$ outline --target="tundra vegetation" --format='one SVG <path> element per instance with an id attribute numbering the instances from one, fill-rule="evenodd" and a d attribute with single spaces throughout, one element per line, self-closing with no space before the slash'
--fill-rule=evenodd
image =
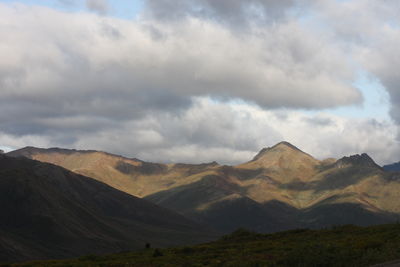
<path id="1" fill-rule="evenodd" d="M 351 225 L 338 226 L 327 229 L 315 230 L 299 229 L 269 234 L 262 234 L 240 229 L 213 242 L 192 246 L 169 248 L 156 248 L 146 249 L 144 245 L 142 250 L 108 255 L 90 255 L 74 259 L 64 260 L 39 261 L 6 265 L 15 267 L 30 266 L 86 266 L 188 266 L 336 266 L 368 266 L 400 258 L 400 224 L 392 224 L 363 227 Z"/>

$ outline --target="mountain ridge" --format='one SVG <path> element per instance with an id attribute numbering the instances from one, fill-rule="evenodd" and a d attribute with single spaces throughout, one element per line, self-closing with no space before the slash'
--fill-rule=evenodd
<path id="1" fill-rule="evenodd" d="M 203 223 L 208 223 L 221 231 L 233 230 L 238 227 L 247 227 L 266 232 L 289 229 L 295 227 L 322 227 L 344 221 L 338 217 L 332 217 L 328 210 L 349 218 L 348 223 L 363 224 L 362 218 L 367 222 L 391 222 L 400 212 L 400 207 L 397 203 L 397 192 L 400 192 L 400 180 L 396 173 L 388 174 L 366 154 L 353 155 L 339 159 L 318 160 L 288 142 L 280 142 L 274 146 L 262 149 L 252 160 L 235 166 L 220 165 L 214 162 L 206 164 L 172 164 L 148 163 L 115 156 L 109 154 L 100 159 L 95 157 L 90 158 L 90 153 L 83 154 L 75 152 L 65 157 L 54 152 L 34 155 L 36 159 L 52 162 L 100 180 L 123 191 L 149 200 Z M 258 224 L 237 218 L 252 217 Z M 264 221 L 276 222 L 274 224 L 262 223 Z M 358 218 L 351 215 L 359 214 Z"/>

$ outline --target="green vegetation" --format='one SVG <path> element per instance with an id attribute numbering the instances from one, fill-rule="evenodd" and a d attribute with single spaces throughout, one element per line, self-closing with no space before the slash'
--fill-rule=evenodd
<path id="1" fill-rule="evenodd" d="M 6 266 L 100 266 L 216 266 L 357 266 L 369 266 L 373 264 L 394 260 L 400 258 L 400 224 L 392 224 L 367 227 L 361 227 L 349 225 L 320 230 L 299 229 L 271 234 L 260 234 L 240 229 L 229 235 L 223 237 L 217 241 L 200 245 L 174 248 L 145 248 L 140 251 L 101 256 L 91 255 L 71 260 L 41 261 L 10 265 Z"/>

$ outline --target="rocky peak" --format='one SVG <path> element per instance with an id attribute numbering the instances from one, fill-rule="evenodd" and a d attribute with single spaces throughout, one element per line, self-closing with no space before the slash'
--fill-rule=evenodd
<path id="1" fill-rule="evenodd" d="M 348 157 L 344 157 L 338 160 L 335 164 L 336 168 L 341 168 L 349 166 L 349 165 L 354 166 L 373 167 L 382 169 L 381 168 L 381 167 L 375 163 L 373 159 L 367 154 L 365 153 L 360 154 L 352 155 Z"/>

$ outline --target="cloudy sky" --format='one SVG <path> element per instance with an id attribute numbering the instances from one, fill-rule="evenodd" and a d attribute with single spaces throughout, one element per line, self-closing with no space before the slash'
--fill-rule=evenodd
<path id="1" fill-rule="evenodd" d="M 249 160 L 262 148 L 286 140 L 320 159 L 367 152 L 380 164 L 400 161 L 399 131 L 400 116 L 400 2 L 396 0 L 100 0 L 0 0 L 0 149 L 9 150 L 25 146 L 60 147 L 103 150 L 144 160 L 166 162 L 203 162 L 216 161 L 226 164 L 233 164 Z"/>

